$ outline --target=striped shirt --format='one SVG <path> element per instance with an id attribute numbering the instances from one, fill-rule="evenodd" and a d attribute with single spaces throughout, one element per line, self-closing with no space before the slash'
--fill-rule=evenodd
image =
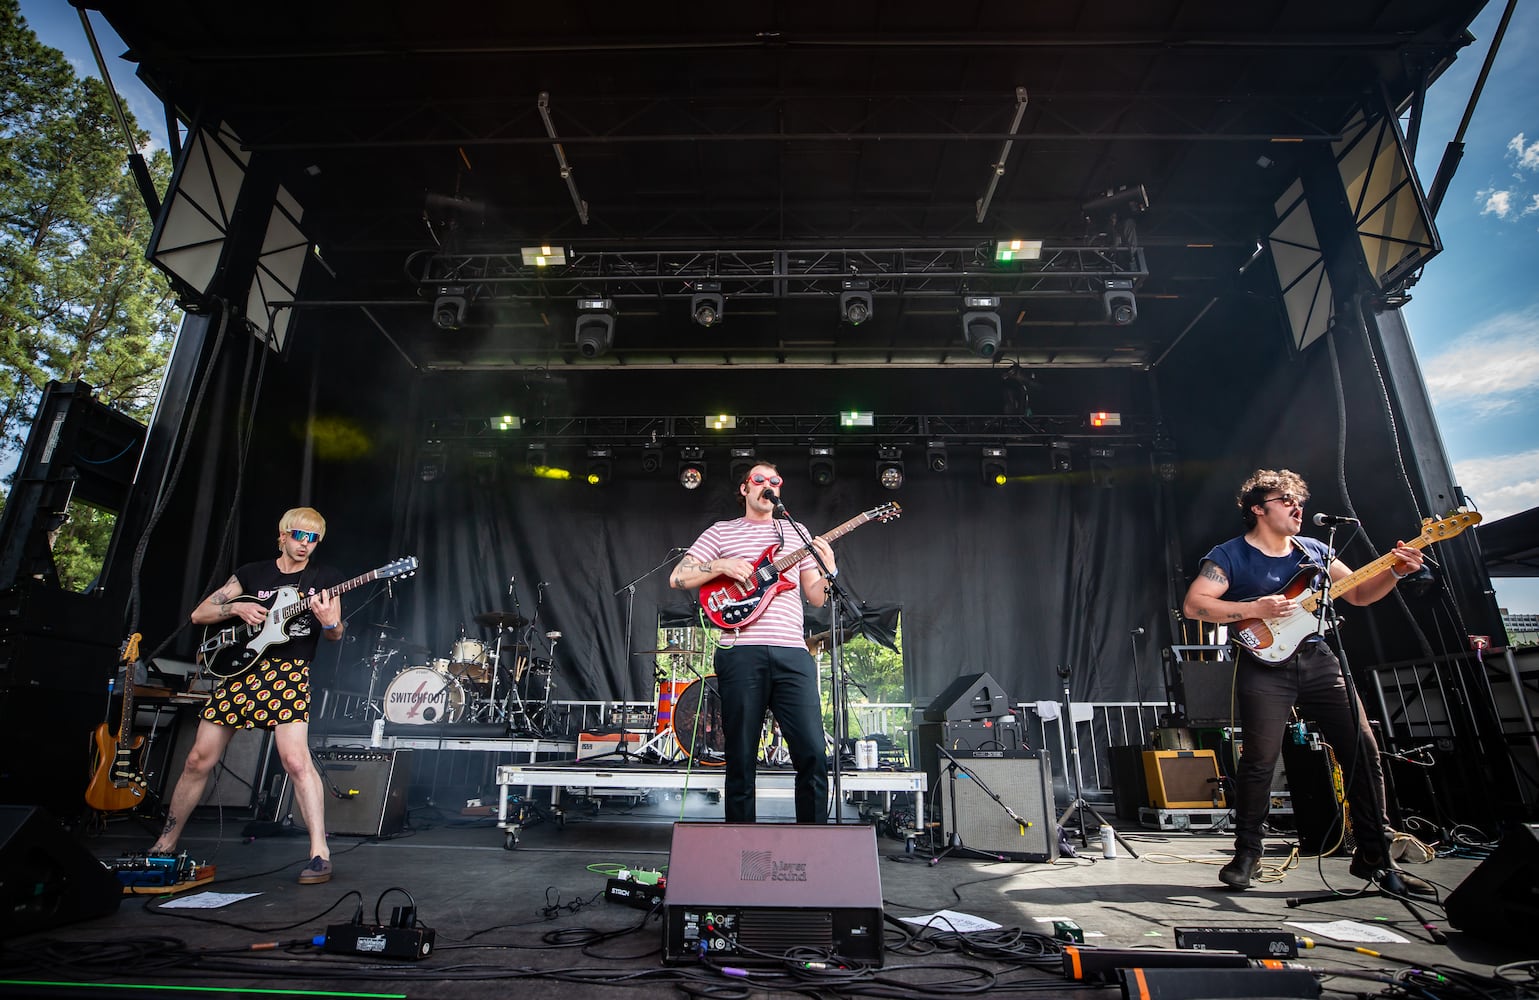
<path id="1" fill-rule="evenodd" d="M 740 558 L 756 563 L 768 546 L 778 546 L 774 558 L 804 546 L 796 530 L 779 521 L 752 521 L 741 517 L 731 520 L 716 522 L 703 533 L 689 549 L 689 555 L 702 564 L 723 558 Z M 799 578 L 803 571 L 818 568 L 810 552 L 784 574 L 798 586 L 774 597 L 758 619 L 725 637 L 724 647 L 740 644 L 805 648 L 803 629 L 803 598 Z"/>

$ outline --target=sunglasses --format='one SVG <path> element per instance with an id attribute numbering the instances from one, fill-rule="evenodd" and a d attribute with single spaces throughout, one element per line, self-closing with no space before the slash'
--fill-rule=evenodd
<path id="1" fill-rule="evenodd" d="M 751 478 L 752 483 L 758 485 L 762 485 L 766 483 L 774 487 L 779 487 L 783 481 L 782 477 L 775 475 L 767 477 L 762 474 L 754 474 Z"/>
<path id="2" fill-rule="evenodd" d="M 1302 509 L 1305 499 L 1289 494 L 1283 494 L 1283 495 L 1265 500 L 1262 503 L 1280 502 L 1288 506 Z"/>
<path id="3" fill-rule="evenodd" d="M 318 532 L 299 529 L 292 529 L 288 533 L 291 538 L 300 542 L 314 543 L 319 541 L 321 536 Z"/>

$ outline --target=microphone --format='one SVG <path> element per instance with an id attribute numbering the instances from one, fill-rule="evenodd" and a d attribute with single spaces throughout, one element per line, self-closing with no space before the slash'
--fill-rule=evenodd
<path id="1" fill-rule="evenodd" d="M 548 588 L 549 584 L 545 581 L 540 581 L 537 585 L 537 590 L 542 590 Z"/>
<path id="2" fill-rule="evenodd" d="M 783 509 L 784 505 L 778 496 L 771 488 L 765 488 L 761 494 L 761 499 L 766 500 L 772 504 L 778 510 Z"/>
<path id="3" fill-rule="evenodd" d="M 1134 628 L 1130 630 L 1130 634 L 1136 636 L 1145 634 L 1145 629 L 1141 626 Z"/>
<path id="4" fill-rule="evenodd" d="M 1313 523 L 1317 526 L 1325 526 L 1347 524 L 1359 524 L 1358 519 L 1349 516 L 1328 514 L 1319 512 L 1313 515 Z"/>

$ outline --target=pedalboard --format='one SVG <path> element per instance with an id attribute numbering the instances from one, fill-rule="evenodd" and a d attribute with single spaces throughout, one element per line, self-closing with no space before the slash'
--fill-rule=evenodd
<path id="1" fill-rule="evenodd" d="M 181 854 L 134 854 L 119 856 L 106 864 L 118 880 L 125 894 L 159 894 L 172 893 L 205 885 L 214 878 L 215 866 L 193 862 L 185 852 Z"/>
<path id="2" fill-rule="evenodd" d="M 349 922 L 328 926 L 322 948 L 325 953 L 414 960 L 426 959 L 432 951 L 435 939 L 434 929 L 424 927 L 393 927 Z"/>
<path id="3" fill-rule="evenodd" d="M 663 879 L 654 884 L 649 884 L 630 878 L 608 878 L 604 894 L 605 901 L 647 911 L 655 910 L 661 906 L 665 896 L 666 884 Z"/>

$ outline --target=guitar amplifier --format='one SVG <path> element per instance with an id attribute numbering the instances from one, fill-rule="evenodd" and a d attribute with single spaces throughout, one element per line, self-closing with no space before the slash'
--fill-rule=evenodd
<path id="1" fill-rule="evenodd" d="M 407 809 L 407 791 L 411 776 L 412 750 L 406 749 L 325 748 L 312 750 L 312 758 L 320 775 L 324 802 L 324 824 L 328 833 L 344 836 L 376 837 L 394 835 L 404 829 Z M 294 806 L 292 782 L 285 776 L 278 817 L 291 817 L 295 826 L 304 830 L 304 819 Z"/>

